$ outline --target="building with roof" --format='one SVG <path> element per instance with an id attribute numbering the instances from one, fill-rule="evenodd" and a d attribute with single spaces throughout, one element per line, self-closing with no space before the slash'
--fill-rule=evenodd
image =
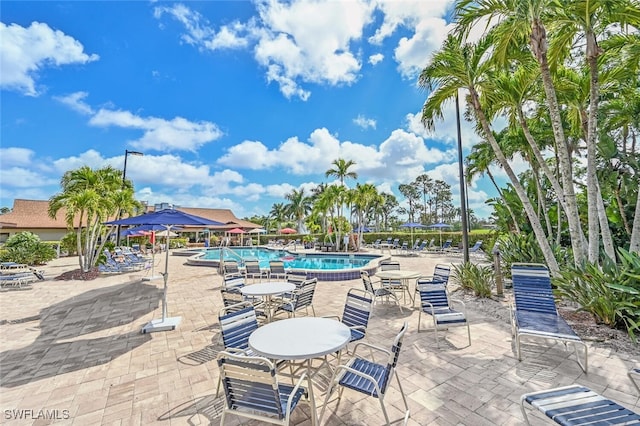
<path id="1" fill-rule="evenodd" d="M 4 242 L 9 237 L 20 232 L 29 231 L 39 236 L 42 241 L 59 241 L 69 232 L 65 220 L 66 210 L 61 208 L 54 219 L 48 216 L 49 200 L 36 200 L 14 199 L 13 211 L 0 215 L 0 243 Z M 187 207 L 174 207 L 178 210 L 219 222 L 224 222 L 225 226 L 211 227 L 207 228 L 212 232 L 224 232 L 234 228 L 249 230 L 262 227 L 258 224 L 237 218 L 231 210 L 227 209 L 193 208 Z M 170 207 L 167 203 L 162 203 L 158 208 Z M 205 230 L 201 228 L 188 229 L 196 232 Z M 79 227 L 79 221 L 76 217 L 74 227 Z M 148 207 L 149 211 L 156 210 L 158 206 Z"/>

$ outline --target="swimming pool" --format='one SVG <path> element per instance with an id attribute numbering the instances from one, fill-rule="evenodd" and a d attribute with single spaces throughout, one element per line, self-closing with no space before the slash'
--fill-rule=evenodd
<path id="1" fill-rule="evenodd" d="M 281 249 L 275 249 L 264 247 L 235 247 L 223 249 L 224 255 L 223 261 L 237 261 L 241 266 L 242 260 L 258 260 L 261 268 L 268 269 L 270 261 L 275 260 L 283 261 L 285 268 L 295 275 L 304 275 L 308 278 L 317 278 L 322 281 L 348 280 L 359 278 L 362 270 L 373 273 L 377 267 L 378 261 L 382 259 L 381 255 L 372 254 L 330 253 L 296 253 Z M 219 267 L 220 259 L 220 248 L 199 250 L 199 253 L 189 258 L 187 263 L 194 265 Z"/>

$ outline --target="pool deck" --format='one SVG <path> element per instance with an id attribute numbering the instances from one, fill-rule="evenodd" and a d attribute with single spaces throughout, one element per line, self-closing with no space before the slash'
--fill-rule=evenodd
<path id="1" fill-rule="evenodd" d="M 220 294 L 221 278 L 213 268 L 186 266 L 184 257 L 169 256 L 168 316 L 183 316 L 178 330 L 141 335 L 140 330 L 150 319 L 159 318 L 162 280 L 142 281 L 149 271 L 104 276 L 89 282 L 51 280 L 64 271 L 77 268 L 77 258 L 58 259 L 43 268 L 47 279 L 22 290 L 2 290 L 0 297 L 0 424 L 30 425 L 59 424 L 88 425 L 218 425 L 222 398 L 215 398 L 218 370 L 214 357 L 221 350 L 217 313 L 222 305 Z M 589 345 L 589 374 L 582 373 L 572 353 L 559 344 L 549 346 L 524 344 L 522 363 L 515 358 L 507 315 L 492 315 L 470 310 L 472 346 L 466 347 L 466 329 L 456 326 L 445 333 L 438 349 L 431 329 L 417 333 L 418 309 L 408 305 L 401 315 L 397 306 L 378 304 L 370 321 L 366 339 L 387 349 L 405 320 L 409 325 L 400 356 L 398 371 L 412 412 L 408 425 L 523 425 L 519 402 L 521 393 L 579 383 L 640 413 L 640 397 L 625 374 L 631 367 L 640 365 L 640 352 L 622 353 Z M 341 404 L 330 403 L 323 425 L 381 425 L 383 421 L 378 401 L 346 390 Z M 346 292 L 351 287 L 363 288 L 360 280 L 318 283 L 314 304 L 318 316 L 341 314 Z M 460 262 L 460 258 L 446 258 L 432 253 L 416 257 L 393 256 L 406 269 L 416 269 L 428 276 L 436 263 Z M 393 382 L 385 402 L 392 419 L 400 417 L 401 398 Z M 310 409 L 304 402 L 292 415 L 292 425 L 310 425 Z M 316 389 L 317 405 L 322 405 L 327 384 L 320 380 Z M 537 413 L 530 412 L 533 424 L 549 424 Z M 156 256 L 156 273 L 164 269 L 164 256 Z M 59 420 L 36 419 L 45 410 Z M 241 424 L 236 416 L 228 416 L 227 424 Z M 499 301 L 507 311 L 507 299 Z"/>

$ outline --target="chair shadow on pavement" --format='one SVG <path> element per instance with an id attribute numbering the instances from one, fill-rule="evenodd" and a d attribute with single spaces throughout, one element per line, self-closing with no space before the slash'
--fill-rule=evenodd
<path id="1" fill-rule="evenodd" d="M 15 387 L 38 380 L 107 363 L 150 340 L 151 336 L 141 333 L 140 328 L 145 324 L 132 324 L 138 319 L 158 308 L 162 290 L 154 286 L 137 282 L 132 282 L 109 287 L 91 290 L 42 309 L 39 315 L 39 324 L 40 334 L 33 343 L 25 347 L 3 351 L 0 355 L 0 386 Z M 119 333 L 112 333 L 108 336 L 82 339 L 83 336 L 130 324 L 126 329 L 134 330 Z M 19 325 L 20 320 L 10 322 Z"/>
<path id="2" fill-rule="evenodd" d="M 191 418 L 201 415 L 207 418 L 211 424 L 215 424 L 214 421 L 219 419 L 224 408 L 224 394 L 216 398 L 215 394 L 214 394 L 201 397 L 188 401 L 165 413 L 158 417 L 159 422 L 167 420 L 176 419 L 183 417 L 190 417 L 186 424 L 200 424 L 197 422 L 192 422 Z"/>

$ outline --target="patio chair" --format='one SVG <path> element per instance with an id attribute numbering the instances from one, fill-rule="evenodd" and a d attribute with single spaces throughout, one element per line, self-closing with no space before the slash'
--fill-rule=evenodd
<path id="1" fill-rule="evenodd" d="M 622 406 L 615 402 L 600 395 L 586 387 L 578 385 L 570 385 L 536 392 L 528 393 L 521 396 L 521 410 L 526 424 L 530 424 L 525 408 L 525 403 L 538 410 L 556 423 L 562 425 L 623 425 L 640 424 L 640 415 Z"/>
<path id="2" fill-rule="evenodd" d="M 330 398 L 337 386 L 341 387 L 338 394 L 338 401 L 342 397 L 343 389 L 347 388 L 378 399 L 387 425 L 389 425 L 390 421 L 385 407 L 384 402 L 390 383 L 395 375 L 405 408 L 404 419 L 404 425 L 410 416 L 410 412 L 400 379 L 396 373 L 396 369 L 404 335 L 408 324 L 405 322 L 396 337 L 390 351 L 364 342 L 358 342 L 355 347 L 353 356 L 346 364 L 338 366 L 333 374 L 320 416 L 319 424 L 322 424 L 322 419 Z M 377 363 L 372 359 L 368 359 L 358 356 L 358 348 L 366 348 L 372 351 L 384 353 L 387 357 L 386 364 Z"/>
<path id="3" fill-rule="evenodd" d="M 361 271 L 361 276 L 365 290 L 373 295 L 374 303 L 373 302 L 374 307 L 377 299 L 383 298 L 387 300 L 391 299 L 397 304 L 402 314 L 402 307 L 398 298 L 394 292 L 388 289 L 381 287 L 376 288 L 373 284 L 369 275 L 367 271 Z"/>
<path id="4" fill-rule="evenodd" d="M 404 293 L 405 287 L 403 284 L 402 280 L 398 279 L 380 278 L 380 282 L 382 287 L 392 291 L 395 293 L 398 292 Z M 386 260 L 379 263 L 379 268 L 381 271 L 396 270 L 400 270 L 400 264 L 398 261 Z"/>
<path id="5" fill-rule="evenodd" d="M 450 298 L 446 289 L 446 284 L 442 281 L 435 281 L 429 278 L 424 281 L 420 278 L 416 282 L 416 286 L 420 295 L 421 307 L 418 318 L 418 332 L 420 332 L 421 316 L 423 312 L 432 317 L 436 344 L 439 348 L 438 333 L 439 329 L 455 326 L 465 326 L 466 324 L 469 346 L 471 346 L 470 327 L 464 302 L 460 300 Z M 459 310 L 454 309 L 454 305 L 459 305 L 463 308 Z"/>
<path id="6" fill-rule="evenodd" d="M 632 369 L 628 371 L 628 375 L 639 394 L 640 394 L 640 367 L 636 367 L 638 368 L 632 368 Z"/>
<path id="7" fill-rule="evenodd" d="M 287 280 L 288 274 L 284 266 L 284 261 L 269 261 L 270 270 L 269 271 L 269 280 Z"/>
<path id="8" fill-rule="evenodd" d="M 244 262 L 245 270 L 244 274 L 247 279 L 251 278 L 255 282 L 256 279 L 262 281 L 263 278 L 268 278 L 268 270 L 262 270 L 259 264 L 259 260 L 245 260 Z"/>
<path id="9" fill-rule="evenodd" d="M 243 276 L 232 273 L 228 274 L 225 274 L 223 278 L 223 288 L 228 291 L 237 292 L 235 293 L 240 293 L 240 289 L 246 285 L 245 279 Z"/>
<path id="10" fill-rule="evenodd" d="M 221 333 L 220 332 L 221 341 L 226 351 L 247 356 L 251 356 L 256 355 L 250 348 L 248 343 L 249 337 L 258 327 L 258 313 L 252 303 L 248 301 L 240 301 L 239 303 L 226 305 L 219 312 L 218 317 Z M 219 380 L 216 395 L 217 397 L 220 389 L 220 382 Z"/>
<path id="11" fill-rule="evenodd" d="M 266 358 L 253 356 L 240 356 L 224 351 L 218 354 L 217 361 L 225 394 L 225 407 L 220 418 L 220 425 L 224 425 L 227 414 L 232 414 L 264 422 L 281 425 L 289 425 L 290 415 L 303 397 L 308 397 L 307 389 L 300 385 L 308 379 L 304 372 L 294 386 L 278 382 L 275 365 Z M 310 406 L 315 406 L 312 400 Z"/>
<path id="12" fill-rule="evenodd" d="M 348 290 L 343 311 L 342 316 L 329 316 L 337 319 L 347 326 L 351 329 L 351 335 L 350 342 L 358 341 L 365 337 L 368 324 L 372 308 L 373 299 L 371 293 L 358 289 L 352 288 Z"/>
<path id="13" fill-rule="evenodd" d="M 445 286 L 447 286 L 449 281 L 450 273 L 450 266 L 445 264 L 436 264 L 434 268 L 433 276 L 423 276 L 419 278 L 425 284 L 429 279 L 433 282 L 444 282 Z M 414 297 L 412 307 L 415 307 L 415 301 L 417 297 Z M 416 284 L 415 293 L 418 294 L 418 288 Z"/>
<path id="14" fill-rule="evenodd" d="M 549 271 L 545 265 L 539 264 L 514 263 L 511 268 L 514 300 L 511 310 L 512 335 L 515 339 L 515 346 L 518 360 L 522 361 L 521 341 L 523 337 L 530 337 L 536 340 L 554 340 L 562 342 L 565 346 L 573 344 L 576 360 L 586 374 L 588 367 L 588 351 L 587 346 L 564 319 L 558 314 L 552 289 Z M 584 359 L 582 360 L 577 347 L 582 345 L 584 353 Z"/>
<path id="15" fill-rule="evenodd" d="M 291 293 L 290 300 L 284 298 L 281 304 L 274 310 L 274 316 L 275 316 L 283 312 L 287 313 L 288 317 L 296 317 L 296 313 L 301 311 L 304 309 L 307 315 L 310 314 L 308 310 L 310 307 L 314 317 L 316 314 L 313 305 L 313 299 L 317 282 L 317 278 L 312 278 L 302 282 L 299 288 L 298 288 Z"/>

